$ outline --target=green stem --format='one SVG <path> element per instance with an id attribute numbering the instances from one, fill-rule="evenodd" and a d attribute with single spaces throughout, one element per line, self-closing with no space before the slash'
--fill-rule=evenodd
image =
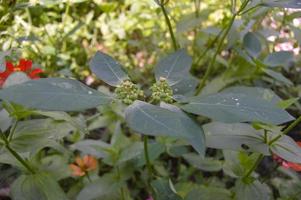
<path id="1" fill-rule="evenodd" d="M 234 14 L 231 19 L 228 25 L 227 26 L 226 31 L 223 33 L 221 38 L 218 44 L 217 50 L 215 52 L 207 69 L 203 78 L 200 82 L 198 88 L 196 92 L 196 95 L 198 95 L 201 91 L 205 85 L 206 82 L 213 69 L 214 65 L 216 61 L 216 59 L 222 48 L 224 41 L 229 33 L 232 26 L 237 15 L 238 14 Z"/>
<path id="2" fill-rule="evenodd" d="M 271 145 L 279 139 L 284 135 L 288 134 L 291 130 L 295 128 L 300 122 L 301 124 L 301 116 L 300 116 L 291 124 L 280 134 L 270 141 L 268 143 L 269 147 Z M 257 167 L 260 163 L 264 157 L 264 155 L 262 154 L 260 154 L 257 159 L 253 166 L 250 169 L 245 175 L 243 178 L 243 180 L 247 180 L 252 173 L 252 172 L 256 170 Z"/>
<path id="3" fill-rule="evenodd" d="M 144 154 L 147 167 L 148 171 L 148 174 L 150 178 L 152 175 L 152 168 L 149 156 L 148 147 L 148 136 L 143 136 L 144 142 Z"/>
<path id="4" fill-rule="evenodd" d="M 261 153 L 256 160 L 254 164 L 249 170 L 243 177 L 242 180 L 247 181 L 250 176 L 253 172 L 253 170 L 254 172 L 264 157 L 263 153 L 262 155 Z"/>
<path id="5" fill-rule="evenodd" d="M 271 145 L 279 139 L 284 135 L 288 134 L 291 130 L 295 128 L 300 122 L 301 124 L 301 116 L 300 116 L 291 124 L 280 134 L 274 138 L 269 142 L 269 145 Z"/>
<path id="6" fill-rule="evenodd" d="M 171 37 L 174 49 L 176 51 L 178 48 L 177 42 L 173 31 L 171 23 L 166 10 L 164 4 L 162 4 L 164 3 L 160 4 L 161 9 L 164 15 L 166 23 L 168 27 Z"/>
<path id="7" fill-rule="evenodd" d="M 210 43 L 203 53 L 201 54 L 195 63 L 194 66 L 198 66 L 203 57 L 207 54 L 207 53 L 214 45 L 218 40 L 223 32 L 224 30 L 223 28 Z"/>
<path id="8" fill-rule="evenodd" d="M 123 185 L 120 189 L 121 197 L 122 200 L 125 200 L 125 195 Z M 116 168 L 118 175 L 118 179 L 121 180 L 121 174 L 119 166 L 116 167 Z"/>
<path id="9" fill-rule="evenodd" d="M 5 145 L 4 145 L 7 150 L 23 165 L 31 174 L 34 174 L 35 172 L 32 168 L 17 152 L 10 147 L 9 142 L 6 137 L 5 137 L 3 133 L 0 132 L 0 135 L 2 139 L 5 143 Z"/>
<path id="10" fill-rule="evenodd" d="M 249 2 L 251 0 L 245 0 L 238 11 L 239 12 L 234 13 L 230 20 L 229 24 L 226 26 L 225 31 L 222 35 L 222 36 L 218 44 L 217 50 L 215 52 L 208 67 L 202 80 L 201 79 L 196 93 L 197 96 L 201 91 L 205 85 L 208 78 L 212 71 L 216 61 L 216 59 L 222 48 L 224 41 L 226 38 L 231 29 L 232 26 L 237 16 L 238 15 L 242 12 Z"/>

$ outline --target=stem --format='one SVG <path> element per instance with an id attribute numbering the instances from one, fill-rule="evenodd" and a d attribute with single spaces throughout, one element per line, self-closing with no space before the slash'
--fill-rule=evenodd
<path id="1" fill-rule="evenodd" d="M 8 137 L 8 141 L 11 141 L 13 137 L 13 135 L 16 129 L 18 122 L 18 120 L 15 120 L 10 130 L 9 136 Z"/>
<path id="2" fill-rule="evenodd" d="M 301 123 L 301 116 L 300 116 L 291 124 L 280 134 L 270 141 L 268 143 L 269 147 L 271 145 L 279 139 L 284 135 L 288 134 L 288 133 L 300 123 Z M 260 163 L 264 157 L 264 155 L 262 154 L 260 154 L 257 159 L 253 166 L 250 169 L 246 174 L 246 175 L 243 176 L 243 180 L 247 180 L 252 173 L 252 172 L 256 170 L 257 167 Z"/>
<path id="3" fill-rule="evenodd" d="M 199 64 L 202 59 L 207 53 L 214 45 L 218 40 L 224 30 L 223 28 L 210 43 L 203 53 L 201 54 L 197 60 L 194 65 L 196 66 L 199 65 Z"/>
<path id="4" fill-rule="evenodd" d="M 123 186 L 120 188 L 121 198 L 123 200 L 125 200 L 125 196 Z M 117 166 L 116 168 L 119 181 L 121 179 L 121 175 L 119 167 Z"/>
<path id="5" fill-rule="evenodd" d="M 250 0 L 245 0 L 242 4 L 238 12 L 234 13 L 230 20 L 230 21 L 226 28 L 224 33 L 223 33 L 221 38 L 218 44 L 217 50 L 216 50 L 215 54 L 214 54 L 202 80 L 200 82 L 196 93 L 197 96 L 201 91 L 205 85 L 207 80 L 213 69 L 216 59 L 222 48 L 224 41 L 229 33 L 234 22 L 236 17 L 241 13 L 248 4 Z"/>
<path id="6" fill-rule="evenodd" d="M 253 172 L 254 171 L 255 171 L 257 167 L 260 163 L 264 157 L 264 155 L 262 154 L 260 154 L 254 164 L 247 173 L 243 176 L 242 180 L 247 180 Z"/>
<path id="7" fill-rule="evenodd" d="M 299 116 L 294 122 L 287 127 L 284 131 L 269 142 L 269 145 L 271 145 L 279 139 L 284 135 L 288 134 L 291 130 L 295 128 L 300 122 L 301 124 L 301 116 Z"/>
<path id="8" fill-rule="evenodd" d="M 163 3 L 161 4 L 160 5 L 161 9 L 164 15 L 166 23 L 168 27 L 171 37 L 174 49 L 176 51 L 178 48 L 177 42 L 173 31 L 171 23 L 166 10 Z"/>
<path id="9" fill-rule="evenodd" d="M 144 154 L 146 163 L 148 170 L 149 177 L 153 176 L 152 175 L 152 168 L 151 163 L 149 158 L 148 145 L 148 137 L 146 136 L 143 137 L 144 141 Z"/>
<path id="10" fill-rule="evenodd" d="M 210 63 L 208 67 L 202 80 L 200 81 L 199 86 L 196 92 L 196 95 L 198 95 L 201 91 L 205 85 L 206 82 L 209 76 L 210 75 L 216 61 L 216 59 L 219 53 L 222 48 L 222 46 L 232 26 L 237 15 L 238 14 L 234 14 L 231 19 L 228 25 L 227 26 L 226 31 L 223 33 L 221 38 L 218 44 L 217 50 L 216 50 Z"/>
<path id="11" fill-rule="evenodd" d="M 23 165 L 31 174 L 34 174 L 35 172 L 23 158 L 14 150 L 10 147 L 9 142 L 5 136 L 4 136 L 2 132 L 0 132 L 0 135 L 2 139 L 5 143 L 5 145 L 4 145 L 7 150 Z"/>

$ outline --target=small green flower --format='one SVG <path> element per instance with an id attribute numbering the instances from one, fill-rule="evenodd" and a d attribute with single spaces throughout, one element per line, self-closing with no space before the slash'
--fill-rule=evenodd
<path id="1" fill-rule="evenodd" d="M 168 84 L 165 78 L 161 77 L 160 76 L 160 81 L 156 83 L 150 88 L 152 92 L 151 99 L 151 101 L 158 102 L 163 101 L 167 103 L 172 103 L 173 101 L 173 92 L 171 88 Z"/>
<path id="2" fill-rule="evenodd" d="M 143 91 L 138 88 L 137 85 L 136 85 L 129 80 L 125 80 L 120 85 L 119 84 L 115 90 L 116 95 L 117 93 L 117 98 L 121 100 L 122 100 L 122 102 L 128 105 L 132 104 L 135 100 L 144 98 L 144 94 Z"/>

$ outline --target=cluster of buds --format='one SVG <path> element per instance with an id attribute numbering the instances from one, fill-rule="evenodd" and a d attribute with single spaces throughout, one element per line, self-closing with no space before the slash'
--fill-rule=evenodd
<path id="1" fill-rule="evenodd" d="M 137 87 L 137 85 L 136 85 L 129 80 L 124 80 L 120 85 L 119 84 L 115 90 L 116 95 L 117 93 L 117 98 L 121 100 L 122 100 L 122 102 L 128 105 L 132 104 L 135 100 L 141 99 L 144 98 L 144 94 L 142 90 Z"/>
<path id="2" fill-rule="evenodd" d="M 168 84 L 165 78 L 161 77 L 160 78 L 159 82 L 156 83 L 150 88 L 152 92 L 151 99 L 151 101 L 158 102 L 162 101 L 168 103 L 172 103 L 173 101 L 173 97 L 172 99 L 173 93 L 173 92 L 171 88 Z"/>

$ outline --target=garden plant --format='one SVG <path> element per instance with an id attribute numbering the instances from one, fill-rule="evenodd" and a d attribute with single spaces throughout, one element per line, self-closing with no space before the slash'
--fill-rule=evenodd
<path id="1" fill-rule="evenodd" d="M 0 199 L 27 200 L 229 200 L 301 200 L 301 105 L 299 99 L 301 92 L 301 58 L 300 54 L 301 36 L 301 0 L 153 0 L 33 0 L 29 1 L 2 0 L 0 6 L 0 107 Z"/>

